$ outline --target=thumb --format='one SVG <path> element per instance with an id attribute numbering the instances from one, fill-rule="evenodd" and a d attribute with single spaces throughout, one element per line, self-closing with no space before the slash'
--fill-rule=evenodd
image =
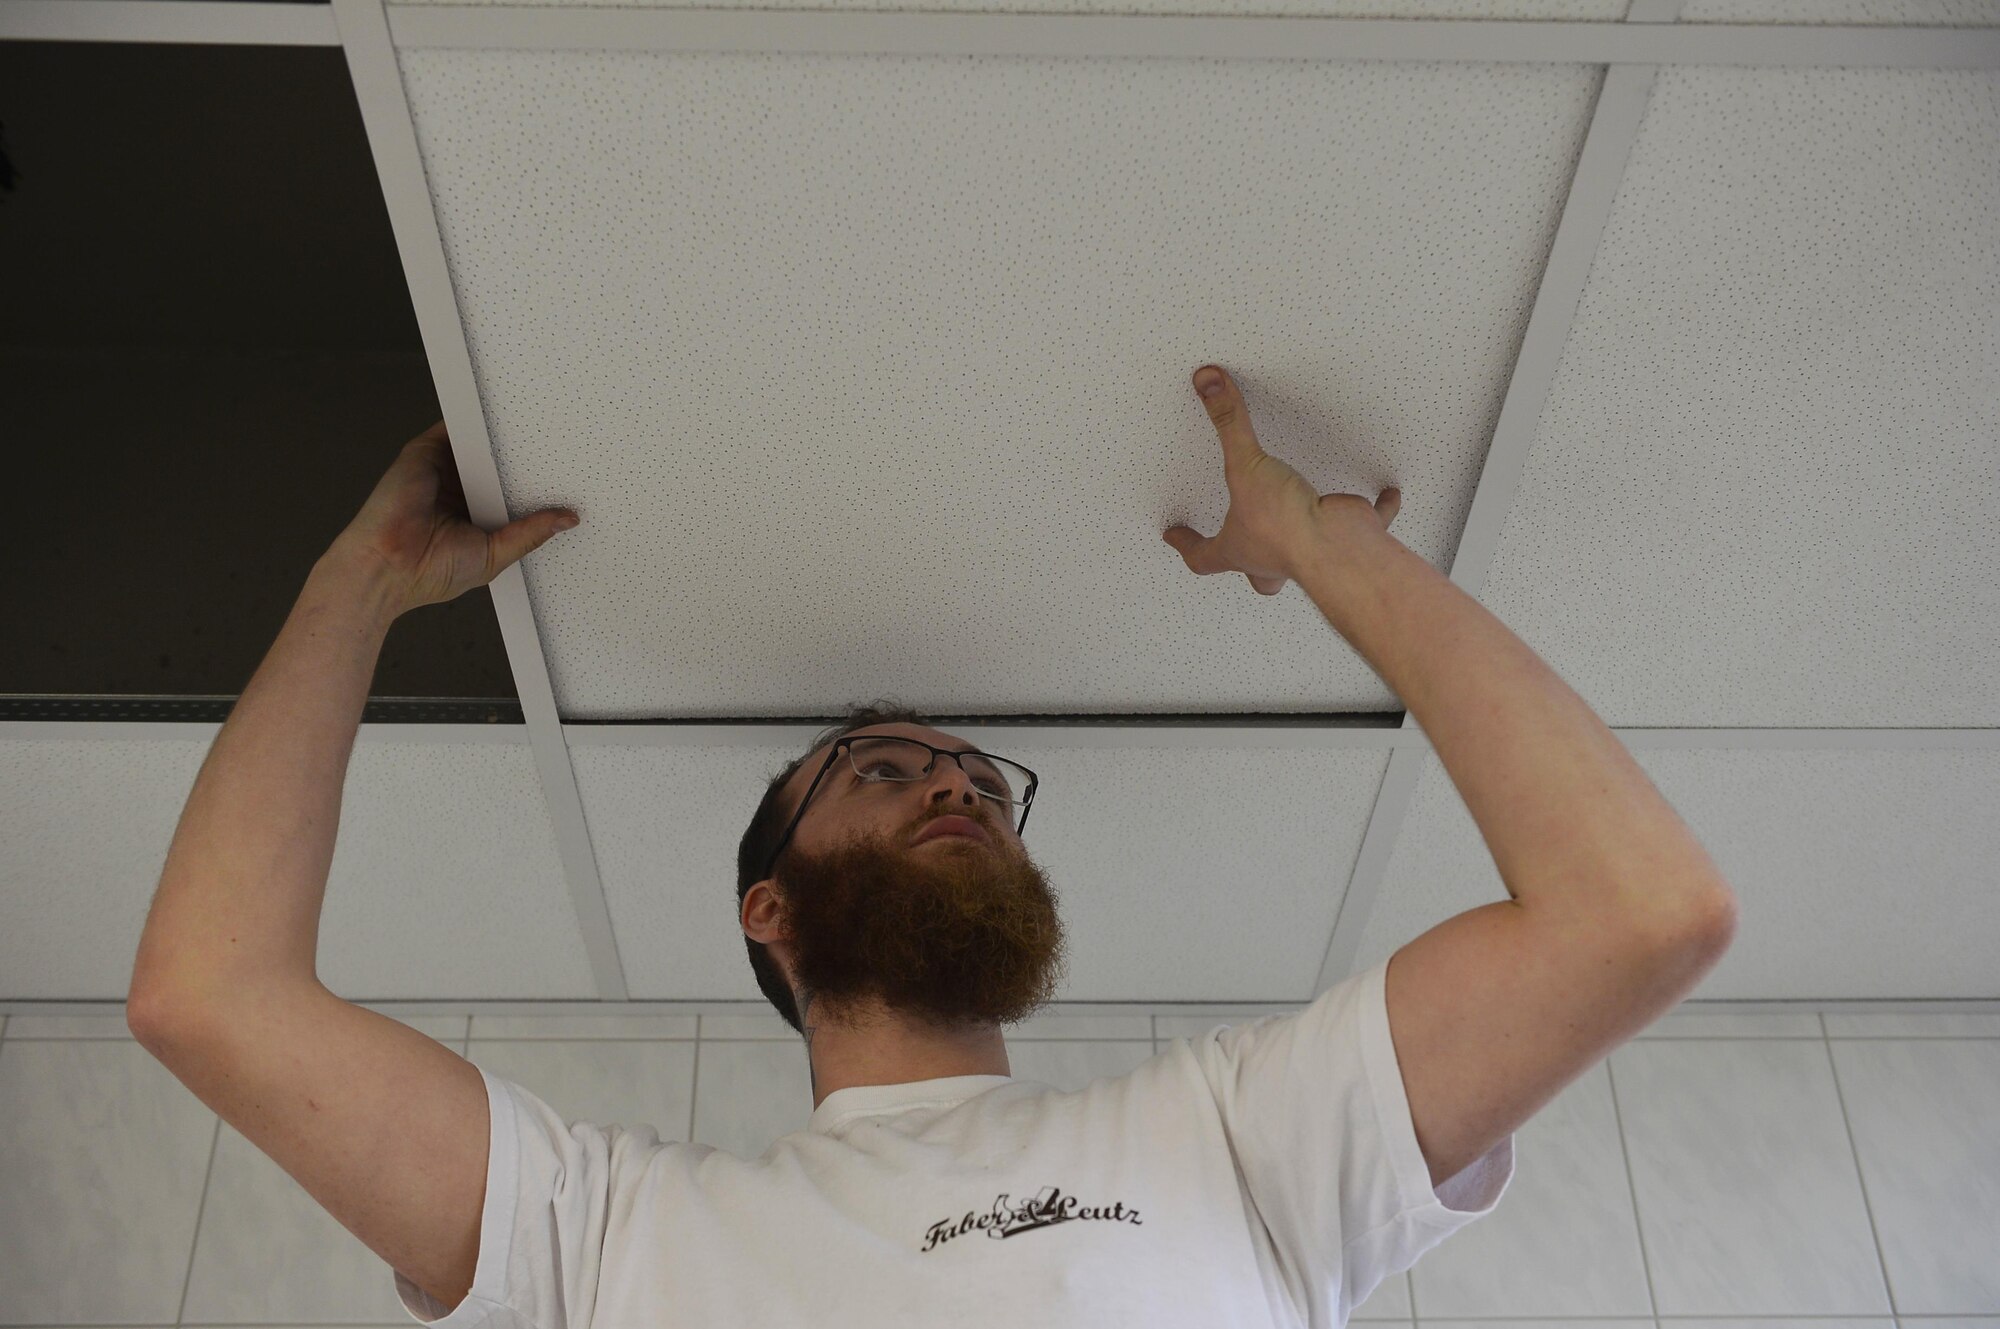
<path id="1" fill-rule="evenodd" d="M 1199 575 L 1206 575 L 1207 569 L 1198 565 L 1206 562 L 1205 550 L 1211 541 L 1188 526 L 1177 525 L 1169 528 L 1163 533 L 1163 540 L 1180 553 L 1189 569 Z"/>
<path id="2" fill-rule="evenodd" d="M 495 576 L 560 532 L 576 525 L 580 521 L 572 511 L 565 509 L 547 509 L 514 521 L 488 536 L 491 567 Z"/>

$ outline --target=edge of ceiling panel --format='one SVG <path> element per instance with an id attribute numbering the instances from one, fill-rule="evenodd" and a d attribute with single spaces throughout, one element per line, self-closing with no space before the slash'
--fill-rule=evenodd
<path id="1" fill-rule="evenodd" d="M 334 0 L 333 10 L 433 378 L 472 521 L 485 530 L 497 530 L 510 521 L 412 115 L 384 8 L 378 0 Z M 488 584 L 578 929 L 600 1000 L 625 1001 L 629 990 L 593 845 L 548 672 L 546 655 L 519 559 Z"/>
<path id="2" fill-rule="evenodd" d="M 417 4 L 364 6 L 385 18 L 397 47 L 847 52 L 875 54 L 982 54 L 1559 63 L 1886 67 L 1960 69 L 2000 67 L 2000 28 L 1884 25 L 1683 23 L 1658 16 L 1639 0 L 1624 21 L 1348 18 L 1311 16 L 1093 15 L 852 11 L 714 10 L 674 8 Z M 342 46 L 342 13 L 352 6 L 223 0 L 12 0 L 0 10 L 0 39 L 164 43 Z"/>

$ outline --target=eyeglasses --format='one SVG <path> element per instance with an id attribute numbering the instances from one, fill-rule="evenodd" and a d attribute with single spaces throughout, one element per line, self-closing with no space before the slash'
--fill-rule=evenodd
<path id="1" fill-rule="evenodd" d="M 946 750 L 915 739 L 886 736 L 849 736 L 838 739 L 760 875 L 767 879 L 814 793 L 844 754 L 846 758 L 834 779 L 845 788 L 857 791 L 882 782 L 908 782 L 928 777 L 938 754 L 956 758 L 977 791 L 996 814 L 1004 815 L 1017 834 L 1023 827 L 1039 781 L 1035 773 L 1015 762 L 976 751 Z M 1021 815 L 1018 824 L 1013 819 L 1016 810 Z"/>

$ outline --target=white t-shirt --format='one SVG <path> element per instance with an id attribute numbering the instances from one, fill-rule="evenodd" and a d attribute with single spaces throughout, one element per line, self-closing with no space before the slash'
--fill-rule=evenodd
<path id="1" fill-rule="evenodd" d="M 1301 1010 L 1178 1040 L 1131 1072 L 1068 1093 L 1038 1082 L 988 1074 L 848 1088 L 827 1095 L 804 1129 L 778 1139 L 755 1161 L 692 1142 L 661 1142 L 654 1128 L 570 1123 L 524 1087 L 485 1073 L 492 1127 L 475 1283 L 453 1313 L 397 1273 L 394 1286 L 413 1319 L 460 1329 L 741 1329 L 788 1326 L 875 1329 L 946 1324 L 1336 1329 L 1383 1279 L 1408 1268 L 1457 1229 L 1493 1211 L 1513 1174 L 1512 1135 L 1434 1191 L 1416 1138 L 1386 1017 L 1385 962 L 1332 988 Z"/>

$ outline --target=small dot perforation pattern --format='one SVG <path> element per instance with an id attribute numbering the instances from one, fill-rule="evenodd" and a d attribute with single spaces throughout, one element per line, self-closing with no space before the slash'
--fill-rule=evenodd
<path id="1" fill-rule="evenodd" d="M 996 709 L 1171 710 L 1199 706 L 1388 710 L 1397 704 L 1363 662 L 1330 654 L 1317 616 L 1277 613 L 1238 578 L 1194 580 L 1159 533 L 1175 522 L 1213 533 L 1227 509 L 1219 447 L 1188 378 L 1206 360 L 1229 364 L 1249 395 L 1262 439 L 1326 491 L 1406 486 L 1398 536 L 1440 565 L 1457 539 L 1603 71 L 1582 66 L 876 57 L 421 49 L 400 56 L 510 510 L 573 503 L 585 522 L 530 558 L 526 571 L 561 713 L 569 719 L 784 713 L 859 690 L 923 690 L 945 669 Z M 1273 635 L 1284 644 L 1216 670 L 1214 643 Z M 882 652 L 883 637 L 930 647 Z"/>
<path id="2" fill-rule="evenodd" d="M 1479 599 L 1526 638 L 1612 724 L 1630 727 L 1987 727 L 2000 717 L 2000 345 L 2000 75 L 1990 70 L 1661 68 L 1580 300 Z"/>

